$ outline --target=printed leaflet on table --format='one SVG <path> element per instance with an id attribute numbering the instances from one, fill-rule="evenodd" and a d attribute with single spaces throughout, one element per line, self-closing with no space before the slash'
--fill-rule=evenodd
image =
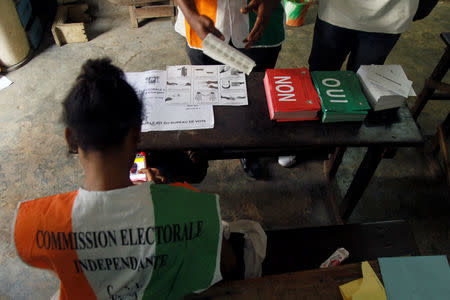
<path id="1" fill-rule="evenodd" d="M 135 90 L 138 95 L 143 100 L 144 116 L 142 126 L 142 132 L 153 131 L 186 130 L 214 128 L 214 120 L 213 107 L 210 105 L 167 105 L 165 99 L 166 77 L 166 71 L 160 70 L 149 70 L 151 71 L 126 73 L 126 80 Z"/>
<path id="2" fill-rule="evenodd" d="M 214 105 L 228 105 L 235 106 L 248 105 L 245 74 L 227 65 L 182 65 L 178 66 L 167 66 L 167 81 L 165 101 L 168 104 L 182 104 L 201 105 L 205 104 Z"/>

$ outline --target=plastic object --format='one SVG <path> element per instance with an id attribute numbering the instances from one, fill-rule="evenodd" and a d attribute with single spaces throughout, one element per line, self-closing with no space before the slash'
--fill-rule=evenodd
<path id="1" fill-rule="evenodd" d="M 249 75 L 252 70 L 256 65 L 255 61 L 250 58 L 217 37 L 210 33 L 205 38 L 202 43 L 203 52 L 207 55 L 216 60 L 222 63 L 230 66 L 236 69 Z"/>

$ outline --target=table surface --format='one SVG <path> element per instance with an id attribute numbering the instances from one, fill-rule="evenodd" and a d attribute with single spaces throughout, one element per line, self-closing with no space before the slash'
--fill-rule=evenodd
<path id="1" fill-rule="evenodd" d="M 186 297 L 185 300 L 232 300 L 251 300 L 255 299 L 262 300 L 281 300 L 285 299 L 308 300 L 330 299 L 343 300 L 338 287 L 343 284 L 362 277 L 361 263 L 353 263 L 329 268 L 312 270 L 269 276 L 248 280 L 221 282 L 202 293 Z M 370 261 L 371 265 L 381 282 L 383 282 L 379 267 L 378 260 Z M 450 259 L 448 255 L 446 259 Z"/>
<path id="2" fill-rule="evenodd" d="M 397 146 L 413 146 L 423 143 L 423 137 L 412 117 L 408 107 L 404 106 L 392 112 L 374 113 L 370 114 L 364 122 L 352 122 L 323 124 L 319 121 L 285 122 L 275 122 L 270 120 L 266 100 L 263 82 L 264 73 L 254 72 L 247 78 L 248 106 L 214 106 L 215 125 L 214 129 L 161 132 L 143 132 L 139 148 L 149 151 L 186 150 L 203 150 L 214 153 L 253 152 L 260 153 L 264 152 L 291 151 L 315 147 L 324 147 L 347 146 L 363 147 L 372 145 Z"/>
<path id="3" fill-rule="evenodd" d="M 336 299 L 343 300 L 338 287 L 343 284 L 362 277 L 361 263 L 355 263 L 324 269 L 317 269 L 299 272 L 288 273 L 247 280 L 222 282 L 197 295 L 190 295 L 184 299 L 195 300 L 205 299 L 212 300 L 251 300 L 255 299 L 262 300 L 280 300 L 284 299 L 309 300 Z M 371 261 L 369 262 L 381 281 L 381 276 L 378 261 Z"/>

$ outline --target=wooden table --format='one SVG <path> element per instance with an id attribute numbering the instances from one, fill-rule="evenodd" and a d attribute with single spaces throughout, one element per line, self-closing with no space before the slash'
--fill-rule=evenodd
<path id="1" fill-rule="evenodd" d="M 209 159 L 239 158 L 247 154 L 255 154 L 263 156 L 275 156 L 291 154 L 301 150 L 341 147 L 369 147 L 339 208 L 339 217 L 347 220 L 363 193 L 383 156 L 388 147 L 399 147 L 416 146 L 423 143 L 423 137 L 411 115 L 409 109 L 405 106 L 390 114 L 376 114 L 368 116 L 364 122 L 352 122 L 323 124 L 319 121 L 295 122 L 287 122 L 277 123 L 270 120 L 267 107 L 263 82 L 264 73 L 254 72 L 247 78 L 247 87 L 249 102 L 248 106 L 233 107 L 229 106 L 214 106 L 215 125 L 214 129 L 202 130 L 162 132 L 149 132 L 143 133 L 140 145 L 140 150 L 151 151 L 193 150 L 206 152 Z M 334 175 L 340 163 L 341 153 L 335 153 L 326 168 Z"/>
<path id="2" fill-rule="evenodd" d="M 248 280 L 221 282 L 202 293 L 185 297 L 185 300 L 257 300 L 289 300 L 293 299 L 300 300 L 343 300 L 338 287 L 343 284 L 362 277 L 361 263 L 354 263 L 325 269 L 319 269 L 275 275 Z M 377 259 L 369 262 L 377 275 L 381 282 L 383 282 Z M 448 261 L 450 256 L 447 256 Z"/>
<path id="3" fill-rule="evenodd" d="M 289 300 L 295 299 L 298 300 L 332 300 L 330 299 L 343 300 L 338 287 L 343 284 L 362 277 L 361 263 L 355 263 L 324 269 L 319 269 L 269 276 L 248 280 L 221 282 L 202 293 L 197 295 L 191 295 L 185 298 L 185 300 L 253 300 Z M 378 261 L 371 261 L 369 262 L 381 281 L 381 276 Z"/>

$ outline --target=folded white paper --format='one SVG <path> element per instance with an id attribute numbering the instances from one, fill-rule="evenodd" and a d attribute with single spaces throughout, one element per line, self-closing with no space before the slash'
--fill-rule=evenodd
<path id="1" fill-rule="evenodd" d="M 1 76 L 0 74 L 0 90 L 1 90 L 7 87 L 13 83 L 13 82 L 9 80 L 6 76 Z"/>
<path id="2" fill-rule="evenodd" d="M 367 78 L 374 83 L 380 85 L 381 87 L 406 98 L 408 95 L 412 85 L 412 81 L 408 80 L 405 73 L 400 65 L 371 65 L 367 71 Z"/>
<path id="3" fill-rule="evenodd" d="M 395 66 L 389 65 L 362 65 L 357 72 L 363 90 L 374 111 L 376 111 L 394 108 L 402 106 L 408 96 L 414 96 L 415 94 L 411 84 L 412 82 L 407 79 L 406 76 L 400 66 L 396 65 Z M 390 74 L 390 76 L 395 76 L 391 74 L 397 74 L 394 79 L 404 84 L 407 89 L 406 96 L 403 90 L 400 95 L 398 89 L 395 93 L 391 85 L 397 85 L 390 81 L 386 76 L 381 79 L 376 81 L 372 80 L 375 76 L 378 80 L 381 74 Z M 383 81 L 388 81 L 389 88 L 382 84 Z"/>

